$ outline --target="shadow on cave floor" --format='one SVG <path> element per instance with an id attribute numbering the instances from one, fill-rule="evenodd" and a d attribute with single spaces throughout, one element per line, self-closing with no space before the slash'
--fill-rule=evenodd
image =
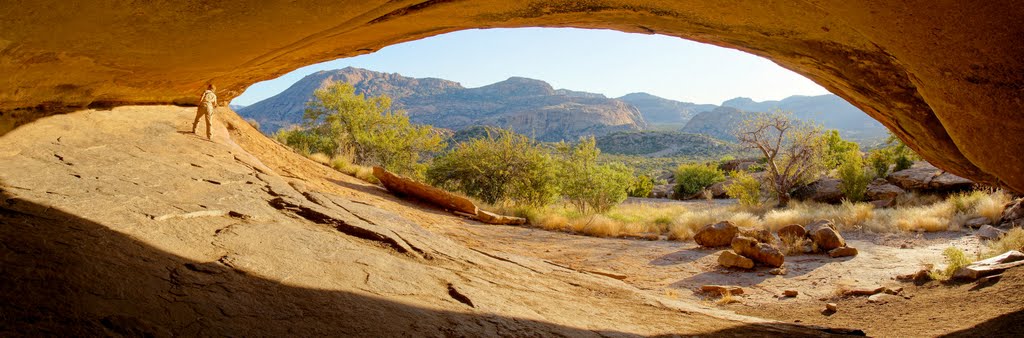
<path id="1" fill-rule="evenodd" d="M 94 222 L 51 207 L 16 198 L 6 192 L 0 191 L 0 332 L 0 336 L 87 336 L 110 335 L 145 336 L 385 336 L 408 335 L 445 336 L 627 336 L 632 334 L 613 331 L 600 332 L 532 320 L 485 314 L 462 313 L 424 308 L 355 293 L 294 287 L 247 274 L 219 261 L 198 262 L 165 252 Z M 714 336 L 793 335 L 776 327 L 750 324 L 706 334 Z"/>

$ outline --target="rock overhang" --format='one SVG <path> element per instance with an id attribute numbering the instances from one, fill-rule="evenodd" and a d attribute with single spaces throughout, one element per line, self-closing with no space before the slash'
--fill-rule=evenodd
<path id="1" fill-rule="evenodd" d="M 236 97 L 249 85 L 313 63 L 368 53 L 389 45 L 464 29 L 508 27 L 565 27 L 613 29 L 628 32 L 668 35 L 740 50 L 762 56 L 815 81 L 876 118 L 936 166 L 977 181 L 1024 191 L 1023 140 L 1014 136 L 1024 132 L 1024 120 L 1020 119 L 1024 86 L 1024 47 L 1018 40 L 1024 33 L 1024 10 L 1012 1 L 991 1 L 979 4 L 914 1 L 812 1 L 768 3 L 756 0 L 683 2 L 618 0 L 594 1 L 537 1 L 511 2 L 492 0 L 371 1 L 294 2 L 286 1 L 243 1 L 215 3 L 180 1 L 138 3 L 128 6 L 98 1 L 71 4 L 53 0 L 40 0 L 29 5 L 9 3 L 0 5 L 5 20 L 0 21 L 0 72 L 7 78 L 0 85 L 0 131 L 36 118 L 76 107 L 139 104 L 191 104 L 205 83 L 217 83 L 222 100 Z"/>

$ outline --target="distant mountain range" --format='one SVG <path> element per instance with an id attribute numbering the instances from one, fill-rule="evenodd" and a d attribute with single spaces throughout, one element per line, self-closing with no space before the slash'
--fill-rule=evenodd
<path id="1" fill-rule="evenodd" d="M 636 155 L 648 157 L 684 157 L 717 158 L 727 154 L 735 153 L 739 149 L 736 144 L 723 141 L 708 135 L 673 131 L 641 131 L 637 132 L 615 132 L 596 138 L 596 144 L 603 153 L 622 155 Z"/>
<path id="2" fill-rule="evenodd" d="M 636 132 L 660 125 L 687 133 L 705 134 L 723 140 L 732 140 L 730 133 L 742 112 L 769 112 L 779 109 L 791 111 L 800 119 L 811 120 L 833 129 L 838 129 L 843 137 L 860 141 L 876 140 L 884 137 L 886 128 L 836 95 L 808 96 L 792 96 L 780 101 L 757 102 L 747 98 L 737 98 L 726 101 L 720 106 L 676 101 L 644 93 L 633 93 L 617 98 L 609 98 L 601 94 L 554 88 L 544 81 L 519 77 L 476 88 L 466 88 L 454 81 L 432 78 L 416 78 L 349 67 L 343 69 L 318 72 L 307 76 L 279 94 L 238 110 L 242 116 L 256 120 L 267 134 L 301 122 L 305 105 L 312 97 L 314 91 L 331 82 L 340 81 L 352 84 L 360 94 L 370 96 L 389 95 L 397 107 L 406 111 L 413 122 L 448 129 L 454 132 L 474 126 L 487 125 L 507 128 L 543 141 L 574 140 L 583 135 L 602 136 L 618 132 Z M 665 135 L 644 134 L 646 138 L 655 138 L 659 141 L 684 139 L 670 133 Z"/>
<path id="3" fill-rule="evenodd" d="M 241 116 L 256 119 L 267 133 L 301 122 L 306 102 L 311 99 L 314 90 L 333 81 L 342 81 L 352 84 L 359 93 L 370 96 L 389 95 L 398 108 L 406 110 L 412 121 L 454 131 L 477 125 L 486 125 L 504 127 L 543 141 L 573 140 L 584 135 L 601 135 L 616 131 L 645 129 L 648 125 L 636 108 L 620 100 L 605 98 L 604 95 L 553 89 L 547 82 L 518 77 L 478 88 L 464 88 L 458 82 L 429 78 L 419 79 L 349 67 L 339 70 L 317 72 L 304 78 L 280 94 L 239 110 Z"/>

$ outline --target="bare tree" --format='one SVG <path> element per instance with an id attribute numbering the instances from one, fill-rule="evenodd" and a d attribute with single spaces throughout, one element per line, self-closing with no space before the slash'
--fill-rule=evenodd
<path id="1" fill-rule="evenodd" d="M 744 147 L 760 152 L 766 161 L 766 166 L 768 185 L 777 198 L 780 207 L 786 207 L 790 200 L 790 192 L 797 186 L 810 183 L 820 175 L 824 168 L 822 158 L 823 140 L 821 136 L 821 128 L 812 124 L 795 121 L 789 112 L 777 112 L 772 114 L 750 115 L 734 132 L 737 139 Z"/>

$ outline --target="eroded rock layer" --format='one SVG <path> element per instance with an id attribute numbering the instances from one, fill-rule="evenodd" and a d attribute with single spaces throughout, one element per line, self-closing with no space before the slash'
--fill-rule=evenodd
<path id="1" fill-rule="evenodd" d="M 1009 0 L 974 3 L 963 2 L 844 0 L 693 2 L 622 0 L 572 1 L 382 1 L 245 1 L 202 3 L 180 0 L 134 3 L 130 7 L 111 0 L 84 3 L 44 0 L 30 3 L 6 2 L 0 5 L 0 71 L 6 78 L 0 85 L 0 130 L 6 130 L 63 106 L 96 106 L 156 103 L 191 103 L 206 82 L 219 84 L 221 97 L 229 100 L 251 84 L 312 63 L 372 52 L 385 46 L 462 29 L 531 26 L 605 28 L 631 32 L 664 34 L 739 49 L 770 59 L 817 82 L 882 122 L 931 162 L 955 174 L 985 183 L 1000 183 L 1024 192 L 1024 166 L 1019 166 L 1024 139 L 1013 136 L 1023 133 L 1021 89 L 1024 82 L 1024 45 L 1018 42 L 1024 34 L 1024 8 Z"/>

